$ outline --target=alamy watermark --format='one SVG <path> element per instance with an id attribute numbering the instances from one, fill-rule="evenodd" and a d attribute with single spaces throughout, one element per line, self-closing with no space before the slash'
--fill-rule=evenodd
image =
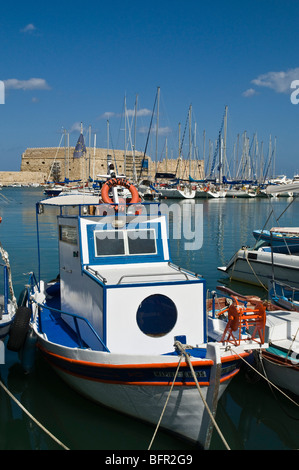
<path id="1" fill-rule="evenodd" d="M 111 206 L 104 204 L 97 206 L 97 211 L 95 215 L 101 216 L 101 223 L 108 224 L 112 221 L 112 225 L 121 228 L 121 219 L 125 222 L 129 238 L 147 238 L 149 235 L 143 230 L 139 230 L 139 224 L 144 221 L 150 221 L 150 225 L 155 226 L 155 218 L 160 215 L 164 215 L 168 221 L 167 226 L 167 233 L 161 234 L 162 238 L 166 236 L 174 240 L 182 240 L 184 250 L 198 250 L 202 248 L 203 242 L 203 205 L 199 204 L 185 203 L 181 204 L 177 203 L 168 204 L 164 203 L 146 205 L 140 204 L 133 204 L 129 206 L 118 204 L 118 216 L 115 216 L 114 210 Z M 107 232 L 107 238 L 115 239 L 116 232 L 112 230 Z"/>
<path id="2" fill-rule="evenodd" d="M 291 93 L 290 99 L 292 104 L 297 105 L 299 102 L 299 80 L 293 80 L 290 87 L 295 90 Z"/>
<path id="3" fill-rule="evenodd" d="M 0 104 L 5 104 L 5 86 L 4 82 L 0 80 Z"/>

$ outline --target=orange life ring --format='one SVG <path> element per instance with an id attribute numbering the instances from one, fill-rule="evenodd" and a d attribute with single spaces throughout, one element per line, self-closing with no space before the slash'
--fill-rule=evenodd
<path id="1" fill-rule="evenodd" d="M 109 204 L 113 204 L 113 200 L 109 197 L 109 191 L 112 187 L 119 186 L 125 187 L 125 188 L 129 190 L 132 196 L 131 200 L 129 202 L 130 204 L 134 204 L 140 202 L 140 200 L 137 188 L 131 183 L 125 179 L 121 178 L 112 178 L 103 184 L 101 191 L 102 202 Z"/>

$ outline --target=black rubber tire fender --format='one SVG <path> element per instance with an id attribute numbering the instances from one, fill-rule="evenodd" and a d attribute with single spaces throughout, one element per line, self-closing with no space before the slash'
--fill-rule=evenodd
<path id="1" fill-rule="evenodd" d="M 12 351 L 19 351 L 22 347 L 25 341 L 27 333 L 29 328 L 29 324 L 31 315 L 31 309 L 24 306 L 20 306 L 17 310 L 12 324 L 10 328 L 9 334 L 9 338 L 7 344 L 7 348 Z"/>

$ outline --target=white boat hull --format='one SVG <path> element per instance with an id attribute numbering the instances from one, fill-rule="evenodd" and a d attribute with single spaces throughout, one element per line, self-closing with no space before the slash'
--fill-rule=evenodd
<path id="1" fill-rule="evenodd" d="M 273 361 L 273 357 L 272 359 L 265 355 L 263 358 L 263 365 L 265 370 L 266 376 L 268 380 L 273 383 L 280 388 L 287 390 L 296 395 L 299 396 L 299 366 L 295 367 L 295 365 L 289 364 L 284 364 Z"/>
<path id="2" fill-rule="evenodd" d="M 38 333 L 38 342 L 41 352 L 57 373 L 69 386 L 85 397 L 97 403 L 156 426 L 162 414 L 177 369 L 178 357 L 173 355 L 159 356 L 137 356 L 116 354 L 97 351 L 67 348 L 47 341 Z M 178 377 L 178 381 L 173 388 L 166 407 L 161 424 L 162 428 L 194 444 L 204 447 L 207 437 L 207 429 L 209 421 L 208 413 L 196 385 L 183 384 L 184 377 L 194 382 L 190 368 L 182 361 Z M 151 371 L 153 364 L 157 377 L 156 381 L 134 382 L 134 373 L 130 373 L 132 382 L 123 381 L 122 370 L 126 375 L 126 368 L 132 367 L 140 371 L 140 376 L 147 370 Z M 238 357 L 235 355 L 235 362 L 230 362 L 226 376 L 222 376 L 217 393 L 217 402 L 238 370 Z M 208 403 L 207 395 L 211 393 L 211 388 L 208 382 L 205 386 L 201 381 L 208 380 L 212 372 L 210 367 L 205 375 L 200 369 L 195 372 L 204 398 Z M 105 378 L 106 371 L 110 374 L 110 378 L 103 379 L 102 370 Z M 174 366 L 171 369 L 167 368 L 167 363 Z"/>
<path id="3" fill-rule="evenodd" d="M 66 374 L 58 370 L 57 372 L 65 382 L 75 390 L 89 399 L 103 405 L 125 414 L 149 423 L 156 426 L 159 420 L 170 390 L 170 386 L 146 386 L 107 384 L 98 382 L 90 381 Z M 197 389 L 188 387 L 174 388 L 171 394 L 165 410 L 161 424 L 162 428 L 195 444 L 198 443 L 198 437 L 200 433 L 205 407 Z M 219 399 L 228 385 L 226 382 L 220 386 L 219 395 Z M 202 387 L 202 393 L 206 400 L 207 387 Z M 203 441 L 200 445 L 204 445 Z"/>
<path id="4" fill-rule="evenodd" d="M 218 269 L 228 275 L 230 279 L 255 285 L 268 287 L 268 283 L 272 278 L 274 272 L 274 277 L 276 281 L 283 282 L 293 286 L 294 287 L 299 287 L 299 257 L 295 255 L 289 255 L 277 253 L 273 253 L 274 268 L 272 265 L 272 261 L 271 252 L 267 252 L 250 250 L 239 250 L 231 260 L 226 267 L 218 267 Z"/>
<path id="5" fill-rule="evenodd" d="M 180 190 L 175 188 L 173 189 L 167 189 L 159 188 L 159 192 L 162 198 L 179 199 L 194 199 L 196 194 L 196 190 L 191 189 L 187 188 Z"/>

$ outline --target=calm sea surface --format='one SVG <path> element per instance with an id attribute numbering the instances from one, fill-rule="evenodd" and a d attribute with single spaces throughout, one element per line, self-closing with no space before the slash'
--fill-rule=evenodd
<path id="1" fill-rule="evenodd" d="M 6 351 L 5 365 L 0 365 L 0 379 L 36 419 L 70 449 L 119 450 L 147 450 L 154 432 L 152 427 L 97 405 L 80 396 L 61 381 L 38 355 L 35 370 L 31 375 L 23 375 L 17 353 Z M 170 210 L 170 243 L 173 262 L 200 274 L 206 279 L 208 290 L 214 290 L 218 284 L 224 284 L 241 293 L 254 293 L 266 297 L 263 290 L 238 283 L 231 283 L 217 270 L 218 266 L 225 265 L 231 256 L 243 245 L 254 245 L 252 230 L 263 228 L 272 208 L 273 213 L 266 228 L 279 225 L 276 219 L 292 201 L 286 198 L 273 199 L 236 199 L 183 201 L 166 201 L 167 207 L 176 204 L 174 217 Z M 262 379 L 253 384 L 242 371 L 231 383 L 218 405 L 216 421 L 231 449 L 250 450 L 299 449 L 299 407 L 293 404 L 276 391 L 271 390 L 268 384 Z M 44 197 L 41 188 L 3 188 L 0 192 L 0 214 L 2 221 L 0 228 L 0 242 L 9 254 L 16 296 L 18 296 L 28 278 L 28 271 L 37 271 L 35 202 Z M 60 449 L 59 445 L 28 418 L 0 387 L 0 450 L 27 449 Z M 54 212 L 49 218 L 42 216 L 41 228 L 42 238 L 41 247 L 43 251 L 41 278 L 50 279 L 56 277 L 58 270 L 56 240 L 56 218 Z M 193 447 L 159 430 L 151 450 L 177 450 L 190 452 Z M 295 200 L 279 220 L 281 226 L 296 226 L 299 222 L 299 201 Z M 214 430 L 211 449 L 225 449 L 220 439 Z M 192 249 L 186 250 L 186 243 L 191 242 L 190 235 L 196 229 L 196 235 Z M 181 228 L 182 238 L 177 236 Z M 176 216 L 181 213 L 181 220 Z"/>

